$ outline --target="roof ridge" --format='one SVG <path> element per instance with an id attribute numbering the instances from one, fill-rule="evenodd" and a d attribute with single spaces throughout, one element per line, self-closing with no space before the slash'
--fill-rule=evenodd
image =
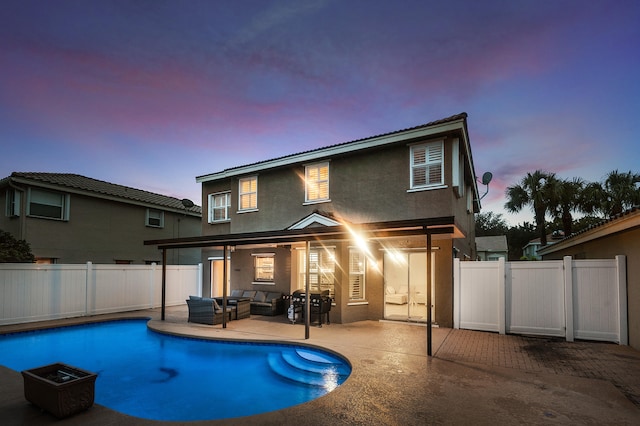
<path id="1" fill-rule="evenodd" d="M 13 172 L 10 177 L 17 177 L 29 179 L 70 188 L 78 189 L 105 195 L 115 196 L 121 198 L 136 201 L 140 201 L 152 204 L 173 208 L 184 209 L 181 199 L 174 197 L 124 185 L 93 178 L 74 173 L 32 172 Z M 195 205 L 187 210 L 201 214 L 201 206 Z"/>
<path id="2" fill-rule="evenodd" d="M 279 160 L 327 149 L 364 141 L 377 138 L 384 137 L 405 132 L 419 129 L 463 119 L 467 119 L 468 115 L 465 111 L 445 118 L 436 120 L 423 124 L 411 127 L 380 134 L 370 136 L 348 141 L 319 147 L 308 150 L 285 155 L 268 159 L 262 160 L 252 163 L 230 167 L 222 170 L 221 172 L 225 172 Z M 197 176 L 196 179 L 209 175 L 210 174 L 204 174 L 206 175 Z"/>

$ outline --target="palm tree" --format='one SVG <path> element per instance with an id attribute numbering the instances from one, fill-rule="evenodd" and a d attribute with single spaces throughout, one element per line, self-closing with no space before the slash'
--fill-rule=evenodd
<path id="1" fill-rule="evenodd" d="M 554 216 L 560 218 L 565 236 L 569 236 L 572 232 L 573 218 L 572 213 L 581 209 L 582 193 L 585 183 L 581 178 L 574 178 L 571 180 L 564 179 L 555 181 L 555 185 L 552 189 L 554 193 L 552 199 L 552 205 L 550 207 Z"/>
<path id="2" fill-rule="evenodd" d="M 634 206 L 640 204 L 640 174 L 636 174 L 631 172 L 618 172 L 618 170 L 614 170 L 607 175 L 604 183 L 597 182 L 591 183 L 585 186 L 582 197 L 583 209 L 588 213 L 599 213 L 606 217 L 614 216 Z"/>
<path id="3" fill-rule="evenodd" d="M 506 194 L 508 200 L 504 207 L 509 211 L 514 213 L 518 212 L 526 205 L 531 205 L 542 246 L 547 245 L 545 218 L 547 212 L 550 206 L 555 204 L 553 189 L 556 185 L 557 180 L 554 173 L 537 170 L 535 172 L 529 173 L 521 180 L 520 184 L 507 187 Z"/>

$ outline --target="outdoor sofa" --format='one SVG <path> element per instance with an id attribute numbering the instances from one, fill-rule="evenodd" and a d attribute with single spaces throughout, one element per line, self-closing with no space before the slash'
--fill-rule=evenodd
<path id="1" fill-rule="evenodd" d="M 253 315 L 263 315 L 272 316 L 279 315 L 284 313 L 284 303 L 282 293 L 278 292 L 269 292 L 250 290 L 235 289 L 231 291 L 230 298 L 250 298 L 250 313 Z"/>
<path id="2" fill-rule="evenodd" d="M 217 303 L 215 299 L 208 298 L 204 298 L 197 296 L 191 296 L 186 300 L 188 307 L 188 322 L 212 325 L 222 324 L 223 316 L 223 311 L 221 306 Z M 236 316 L 232 314 L 237 307 L 229 305 L 226 307 L 227 321 L 231 321 L 232 317 Z"/>

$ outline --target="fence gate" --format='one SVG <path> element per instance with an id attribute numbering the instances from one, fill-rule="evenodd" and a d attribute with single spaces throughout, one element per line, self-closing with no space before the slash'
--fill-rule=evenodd
<path id="1" fill-rule="evenodd" d="M 515 262 L 496 261 L 466 262 L 454 261 L 454 327 L 505 333 L 525 334 L 564 337 L 570 342 L 575 338 L 616 342 L 627 345 L 628 341 L 627 328 L 626 261 L 623 255 L 614 259 L 596 260 L 576 260 L 566 257 L 561 261 Z"/>

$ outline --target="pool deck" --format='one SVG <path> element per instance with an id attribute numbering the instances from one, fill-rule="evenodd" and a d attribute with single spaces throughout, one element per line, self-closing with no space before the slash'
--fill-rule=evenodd
<path id="1" fill-rule="evenodd" d="M 640 425 L 640 352 L 628 347 L 608 343 L 580 342 L 568 343 L 561 340 L 439 328 L 433 328 L 433 357 L 426 356 L 426 328 L 422 326 L 388 322 L 366 321 L 350 324 L 334 324 L 310 328 L 310 339 L 304 340 L 304 325 L 291 325 L 284 317 L 267 317 L 257 316 L 229 323 L 227 327 L 188 324 L 186 307 L 167 308 L 166 321 L 159 321 L 160 310 L 154 310 L 0 327 L 0 333 L 121 318 L 150 317 L 149 327 L 167 333 L 217 339 L 243 339 L 266 340 L 315 345 L 338 352 L 349 359 L 353 368 L 352 375 L 343 385 L 324 397 L 286 409 L 255 416 L 214 421 L 184 422 L 190 425 L 361 425 L 502 424 L 565 424 Z M 0 425 L 154 425 L 180 422 L 158 422 L 129 417 L 96 404 L 89 409 L 61 421 L 29 404 L 24 398 L 21 374 L 0 366 Z M 243 376 L 239 370 L 238 380 L 252 380 Z"/>

